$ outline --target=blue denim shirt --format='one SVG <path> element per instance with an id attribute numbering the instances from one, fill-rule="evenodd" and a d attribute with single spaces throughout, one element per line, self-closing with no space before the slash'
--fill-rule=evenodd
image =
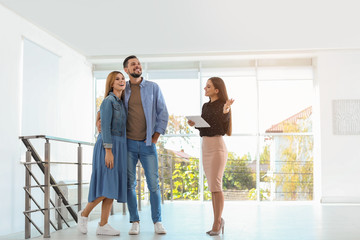
<path id="1" fill-rule="evenodd" d="M 117 97 L 113 92 L 110 92 L 108 96 L 104 99 L 100 107 L 101 128 L 101 132 L 103 141 L 104 148 L 112 148 L 112 136 L 122 136 L 126 134 L 126 114 L 125 107 L 122 100 Z"/>
<path id="2" fill-rule="evenodd" d="M 141 99 L 146 121 L 146 145 L 149 146 L 152 144 L 152 137 L 155 132 L 162 134 L 164 134 L 168 123 L 168 117 L 169 117 L 165 101 L 161 92 L 160 87 L 156 83 L 142 79 L 142 81 L 140 84 L 140 91 Z M 129 101 L 131 93 L 130 83 L 129 80 L 126 84 L 125 95 L 125 104 L 127 110 Z"/>

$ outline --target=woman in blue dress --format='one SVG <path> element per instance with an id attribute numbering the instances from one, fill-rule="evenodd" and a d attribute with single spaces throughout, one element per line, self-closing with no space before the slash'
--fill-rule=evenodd
<path id="1" fill-rule="evenodd" d="M 126 110 L 123 102 L 124 96 L 124 90 L 126 85 L 124 76 L 121 72 L 113 71 L 108 76 L 106 82 L 106 86 L 104 99 L 100 107 L 101 123 L 101 130 L 94 148 L 93 159 L 92 172 L 89 191 L 88 202 L 87 206 L 82 210 L 78 212 L 78 223 L 77 227 L 79 231 L 85 234 L 87 233 L 87 223 L 89 214 L 96 205 L 102 202 L 101 219 L 96 230 L 96 234 L 101 235 L 120 235 L 119 231 L 112 228 L 107 222 L 114 199 L 120 202 L 126 202 L 127 196 L 127 156 L 126 133 Z"/>

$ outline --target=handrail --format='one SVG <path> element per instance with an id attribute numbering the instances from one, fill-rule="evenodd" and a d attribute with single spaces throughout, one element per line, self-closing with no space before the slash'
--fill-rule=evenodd
<path id="1" fill-rule="evenodd" d="M 31 223 L 45 239 L 50 237 L 50 225 L 56 230 L 62 229 L 61 222 L 63 221 L 69 228 L 69 225 L 59 210 L 63 207 L 66 208 L 74 220 L 77 222 L 77 214 L 72 207 L 77 206 L 79 211 L 82 207 L 83 202 L 81 198 L 82 194 L 82 184 L 90 184 L 88 183 L 82 182 L 82 165 L 92 165 L 84 162 L 83 164 L 82 155 L 82 145 L 92 146 L 96 145 L 94 143 L 45 135 L 33 135 L 29 136 L 19 136 L 19 139 L 22 141 L 26 148 L 26 161 L 21 163 L 26 167 L 25 186 L 25 211 L 23 211 L 25 218 L 25 238 L 31 238 Z M 60 162 L 50 161 L 50 141 L 64 142 L 78 145 L 77 162 Z M 58 184 L 50 173 L 50 164 L 73 164 L 78 166 L 77 182 L 65 184 Z M 166 155 L 160 154 L 158 160 L 162 162 L 159 168 L 161 172 L 160 180 L 161 184 L 162 203 L 164 203 L 164 191 L 169 189 L 164 189 L 164 180 L 169 178 L 171 187 L 171 200 L 173 200 L 172 188 L 172 177 L 166 178 L 164 175 L 164 169 L 170 168 L 170 172 L 172 173 L 173 166 L 171 162 L 169 167 L 164 167 L 164 160 L 167 161 L 169 156 L 171 160 L 171 155 Z M 71 185 L 78 185 L 78 202 L 75 204 L 70 204 L 60 189 L 61 186 L 68 186 Z M 35 224 L 31 218 L 31 213 L 37 212 L 39 211 L 44 214 L 44 231 L 42 232 L 39 227 Z M 137 165 L 138 197 L 138 208 L 141 212 L 141 195 L 142 197 L 141 182 L 143 181 L 141 171 L 141 166 L 140 161 Z M 40 207 L 32 195 L 30 190 L 34 188 L 40 188 L 44 194 L 44 207 Z M 44 150 L 45 156 L 42 158 L 30 141 L 34 139 L 44 139 L 45 143 Z M 44 175 L 44 184 L 40 184 L 34 175 L 31 168 L 35 163 Z M 56 227 L 54 223 L 50 221 L 50 210 L 55 210 L 58 214 L 57 220 L 58 226 Z M 57 195 L 58 202 L 54 203 L 50 198 L 50 187 L 54 190 Z M 38 208 L 39 209 L 33 210 L 31 208 L 31 201 L 33 201 Z M 31 183 L 31 178 L 33 178 L 37 184 L 32 186 Z M 125 214 L 125 204 L 123 204 L 123 214 Z M 32 157 L 36 161 L 34 162 L 30 161 Z"/>
<path id="2" fill-rule="evenodd" d="M 246 137 L 265 136 L 312 136 L 315 134 L 312 132 L 292 132 L 274 133 L 268 133 L 264 132 L 266 133 L 232 133 L 231 137 Z M 164 134 L 163 137 L 168 137 L 166 138 L 175 137 L 199 137 L 199 135 L 197 134 L 187 134 L 183 133 L 185 134 Z M 229 136 L 224 136 L 227 137 Z"/>
<path id="3" fill-rule="evenodd" d="M 20 136 L 19 139 L 30 139 L 43 138 L 47 140 L 51 140 L 64 142 L 80 144 L 92 146 L 96 145 L 94 143 L 82 141 L 70 139 L 62 138 L 46 135 L 32 135 L 30 136 Z"/>
<path id="4" fill-rule="evenodd" d="M 25 186 L 24 188 L 25 192 L 25 209 L 24 213 L 25 217 L 25 238 L 30 238 L 31 235 L 30 224 L 33 224 L 36 229 L 46 238 L 50 238 L 50 224 L 56 230 L 61 229 L 61 222 L 58 222 L 59 227 L 57 229 L 55 226 L 50 220 L 50 210 L 55 209 L 59 216 L 58 221 L 64 220 L 65 224 L 69 226 L 59 211 L 59 207 L 55 207 L 55 204 L 50 200 L 50 187 L 52 187 L 57 195 L 59 200 L 68 211 L 74 220 L 77 222 L 77 215 L 76 213 L 69 203 L 60 189 L 59 186 L 64 185 L 57 183 L 50 173 L 50 140 L 70 143 L 78 145 L 77 163 L 78 167 L 78 179 L 77 183 L 78 187 L 78 201 L 77 206 L 80 211 L 82 203 L 81 197 L 82 193 L 82 170 L 82 165 L 86 165 L 82 161 L 82 145 L 94 146 L 94 143 L 62 138 L 46 135 L 33 135 L 31 136 L 18 136 L 24 144 L 27 150 L 26 153 L 26 161 L 23 165 L 26 167 Z M 44 232 L 41 232 L 34 222 L 31 219 L 30 215 L 32 211 L 31 208 L 31 200 L 39 207 L 37 211 L 41 211 L 44 215 Z M 44 194 L 44 208 L 40 208 L 38 203 L 37 204 L 31 193 L 31 177 L 39 184 L 35 187 L 40 187 Z M 45 140 L 45 151 L 44 162 L 30 141 L 32 139 L 38 139 L 40 138 Z M 31 158 L 33 158 L 44 175 L 44 184 L 40 185 L 38 180 L 36 179 L 31 170 Z M 50 202 L 54 207 L 55 208 L 50 208 Z"/>

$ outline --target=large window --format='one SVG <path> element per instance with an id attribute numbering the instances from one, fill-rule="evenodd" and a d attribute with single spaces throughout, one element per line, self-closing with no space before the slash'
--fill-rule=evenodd
<path id="1" fill-rule="evenodd" d="M 235 99 L 232 109 L 233 135 L 224 137 L 228 150 L 228 160 L 223 179 L 223 187 L 226 200 L 247 200 L 268 201 L 291 200 L 313 200 L 313 144 L 312 121 L 313 83 L 313 73 L 311 59 L 272 59 L 245 60 L 158 62 L 143 62 L 143 76 L 159 85 L 165 98 L 170 116 L 166 134 L 159 139 L 158 150 L 160 160 L 163 195 L 165 199 L 202 200 L 210 200 L 210 193 L 207 187 L 207 182 L 202 170 L 201 157 L 201 140 L 196 129 L 188 126 L 185 116 L 190 115 L 200 115 L 202 104 L 210 100 L 204 95 L 203 89 L 208 78 L 215 76 L 221 77 L 225 82 L 230 97 Z"/>
<path id="2" fill-rule="evenodd" d="M 311 66 L 278 66 L 264 66 L 258 68 L 259 110 L 259 132 L 261 136 L 259 143 L 260 143 L 262 151 L 260 159 L 260 165 L 264 167 L 267 166 L 267 170 L 260 170 L 260 177 L 259 186 L 263 200 L 313 200 L 313 146 L 312 123 L 313 83 L 313 75 Z"/>
<path id="3" fill-rule="evenodd" d="M 149 80 L 156 82 L 160 87 L 166 102 L 169 114 L 169 122 L 166 137 L 162 137 L 158 145 L 158 150 L 159 158 L 165 159 L 162 165 L 164 172 L 163 177 L 164 199 L 199 200 L 202 196 L 202 191 L 199 187 L 199 182 L 203 179 L 199 164 L 200 154 L 200 139 L 196 130 L 188 125 L 185 116 L 192 115 L 199 115 L 201 106 L 201 86 L 197 69 L 191 69 L 149 70 L 147 75 Z"/>

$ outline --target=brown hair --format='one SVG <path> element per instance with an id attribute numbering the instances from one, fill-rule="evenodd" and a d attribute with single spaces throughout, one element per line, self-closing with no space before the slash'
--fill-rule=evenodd
<path id="1" fill-rule="evenodd" d="M 126 58 L 125 59 L 123 62 L 123 68 L 127 68 L 128 66 L 128 61 L 131 59 L 137 58 L 136 59 L 138 58 L 134 55 L 130 55 L 132 56 L 129 56 Z"/>
<path id="2" fill-rule="evenodd" d="M 216 90 L 217 88 L 219 91 L 217 95 L 220 101 L 224 102 L 224 103 L 229 99 L 224 81 L 219 77 L 212 77 L 208 79 L 213 83 L 213 84 Z M 232 132 L 232 125 L 231 108 L 229 112 L 230 116 L 229 125 L 226 134 L 229 136 L 231 136 Z"/>
<path id="3" fill-rule="evenodd" d="M 114 71 L 110 73 L 109 73 L 108 77 L 107 75 L 105 90 L 104 99 L 109 95 L 109 93 L 113 91 L 113 87 L 111 86 L 114 84 L 117 74 L 121 74 L 124 78 L 124 75 L 119 71 Z M 123 100 L 125 92 L 125 91 L 126 90 L 122 91 L 122 93 L 121 97 Z"/>

